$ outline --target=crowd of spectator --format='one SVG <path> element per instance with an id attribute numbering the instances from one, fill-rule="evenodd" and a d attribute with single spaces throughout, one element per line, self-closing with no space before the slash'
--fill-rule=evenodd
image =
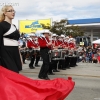
<path id="1" fill-rule="evenodd" d="M 98 46 L 94 48 L 93 46 L 83 47 L 85 46 L 79 46 L 78 49 L 79 59 L 78 57 L 78 62 L 82 62 L 91 63 L 100 63 L 100 45 L 98 45 Z"/>

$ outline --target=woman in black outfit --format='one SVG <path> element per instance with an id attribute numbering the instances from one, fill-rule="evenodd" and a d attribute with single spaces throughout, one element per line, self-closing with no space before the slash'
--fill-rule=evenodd
<path id="1" fill-rule="evenodd" d="M 1 12 L 0 17 L 0 65 L 6 68 L 15 72 L 19 73 L 20 70 L 22 70 L 22 62 L 21 57 L 19 51 L 18 45 L 18 41 L 20 36 L 19 32 L 16 27 L 16 26 L 12 24 L 12 19 L 13 19 L 15 15 L 15 11 L 12 6 L 8 5 L 7 5 L 5 6 L 1 9 L 2 14 Z"/>

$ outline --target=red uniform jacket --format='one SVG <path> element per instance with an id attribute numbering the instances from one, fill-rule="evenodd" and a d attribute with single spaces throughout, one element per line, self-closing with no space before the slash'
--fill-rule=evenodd
<path id="1" fill-rule="evenodd" d="M 69 46 L 68 42 L 64 42 L 65 46 L 68 47 Z"/>
<path id="2" fill-rule="evenodd" d="M 39 46 L 40 45 L 36 44 L 34 40 L 28 40 L 27 43 L 27 47 L 30 48 L 35 47 L 35 48 Z"/>
<path id="3" fill-rule="evenodd" d="M 27 46 L 28 48 L 32 48 L 32 41 L 31 40 L 27 40 Z"/>
<path id="4" fill-rule="evenodd" d="M 42 48 L 47 47 L 51 49 L 51 46 L 47 46 L 47 45 L 50 41 L 49 38 L 40 37 L 42 38 L 40 38 L 39 36 L 38 40 L 40 48 Z"/>
<path id="5" fill-rule="evenodd" d="M 75 48 L 75 44 L 73 43 L 69 43 L 69 48 Z"/>
<path id="6" fill-rule="evenodd" d="M 59 46 L 58 41 L 59 40 L 52 40 L 52 44 L 54 44 L 54 46 Z"/>
<path id="7" fill-rule="evenodd" d="M 58 45 L 62 45 L 62 41 L 58 40 Z"/>
<path id="8" fill-rule="evenodd" d="M 39 43 L 36 43 L 35 40 L 32 40 L 32 44 L 34 48 L 35 46 L 35 48 L 39 47 Z"/>
<path id="9" fill-rule="evenodd" d="M 62 41 L 58 40 L 59 47 L 60 46 L 63 48 L 67 47 L 66 46 L 64 42 L 65 41 Z"/>

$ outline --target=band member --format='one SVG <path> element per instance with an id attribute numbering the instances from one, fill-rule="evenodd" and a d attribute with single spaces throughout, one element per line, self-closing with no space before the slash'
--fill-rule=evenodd
<path id="1" fill-rule="evenodd" d="M 32 50 L 31 54 L 30 55 L 30 60 L 29 67 L 32 69 L 36 68 L 34 66 L 35 56 L 36 56 L 34 48 L 35 49 L 39 49 L 39 47 L 38 43 L 35 42 L 35 38 L 36 38 L 35 34 L 31 34 L 33 35 L 30 35 L 30 37 L 28 41 L 27 40 L 27 45 L 30 50 Z M 39 58 L 37 57 L 35 64 L 35 65 L 38 64 Z M 38 61 L 37 62 L 37 60 L 38 60 Z"/>
<path id="2" fill-rule="evenodd" d="M 52 45 L 52 44 L 49 39 L 49 35 L 51 34 L 50 31 L 45 29 L 44 31 L 43 29 L 42 35 L 43 33 L 43 37 L 39 37 L 38 40 L 40 47 L 40 53 L 43 60 L 43 63 L 38 76 L 41 80 L 42 79 L 49 80 L 48 73 L 50 61 L 49 56 L 49 50 L 51 49 Z"/>
<path id="3" fill-rule="evenodd" d="M 58 39 L 59 50 L 60 48 L 61 50 L 63 43 L 63 36 L 59 36 Z"/>
<path id="4" fill-rule="evenodd" d="M 68 40 L 69 42 L 69 37 L 67 36 L 64 41 L 66 51 L 66 55 L 67 55 L 65 58 L 65 65 L 66 69 L 70 69 L 70 58 L 68 57 L 69 51 L 69 44 Z"/>
<path id="5" fill-rule="evenodd" d="M 40 47 L 38 42 L 38 39 L 37 36 L 35 34 L 32 35 L 32 43 L 34 47 L 34 55 L 35 55 L 35 59 L 34 60 L 35 60 L 35 67 L 39 67 L 38 63 L 40 59 L 40 51 L 39 50 L 40 50 Z M 34 61 L 33 61 L 33 64 L 34 64 Z M 35 59 L 36 59 L 36 60 Z"/>
<path id="6" fill-rule="evenodd" d="M 65 48 L 68 49 L 69 45 L 69 41 L 68 43 L 69 37 L 67 37 L 69 36 L 65 37 L 64 44 L 65 44 Z"/>
<path id="7" fill-rule="evenodd" d="M 77 60 L 77 56 L 75 56 L 75 43 L 76 45 L 75 40 L 74 38 L 70 38 L 69 43 L 69 48 L 70 54 L 69 52 L 70 58 L 69 56 L 70 62 L 69 66 L 71 67 L 75 67 L 76 65 Z"/>
<path id="8" fill-rule="evenodd" d="M 0 61 L 2 66 L 6 68 L 15 72 L 19 73 L 20 70 L 22 70 L 22 61 L 18 46 L 18 41 L 20 37 L 19 31 L 17 30 L 16 26 L 12 24 L 12 19 L 14 19 L 15 13 L 15 12 L 14 8 L 10 5 L 6 5 L 1 9 L 0 14 L 0 59 L 1 57 Z"/>
<path id="9" fill-rule="evenodd" d="M 53 33 L 52 38 L 53 50 L 56 49 L 60 48 L 59 47 L 58 41 L 57 38 L 58 35 L 54 34 Z M 59 72 L 59 70 L 57 70 L 57 66 L 58 60 L 52 60 L 52 66 L 53 72 Z M 52 74 L 52 73 L 51 72 L 51 74 Z"/>
<path id="10" fill-rule="evenodd" d="M 26 50 L 28 49 L 27 44 L 27 38 L 23 38 L 23 43 L 22 48 L 24 48 Z M 25 53 L 22 57 L 24 65 L 25 64 L 26 64 L 25 60 L 26 60 L 27 51 L 26 53 L 25 51 Z"/>
<path id="11" fill-rule="evenodd" d="M 54 65 L 53 62 L 52 58 L 51 57 L 51 53 L 49 53 L 49 59 L 50 57 L 49 61 L 50 59 L 49 66 L 48 75 L 55 75 L 53 72 L 53 70 L 54 66 L 52 65 Z M 53 49 L 54 45 L 52 42 L 52 37 L 50 33 L 49 35 L 49 40 L 52 44 L 52 46 L 51 51 Z"/>
<path id="12" fill-rule="evenodd" d="M 65 37 L 62 33 L 59 37 L 59 41 L 58 39 L 59 42 L 58 42 L 60 46 L 61 49 L 64 49 L 65 46 L 64 41 Z M 58 67 L 58 69 L 66 70 L 65 64 L 65 60 L 59 60 Z"/>
<path id="13" fill-rule="evenodd" d="M 27 38 L 27 47 L 28 47 L 31 52 L 32 50 L 34 48 L 32 43 L 32 39 L 30 35 L 30 38 Z M 34 56 L 32 53 L 33 53 L 32 51 L 30 55 L 30 59 L 31 61 L 29 62 L 35 62 L 34 61 L 35 57 Z M 32 69 L 36 68 L 32 65 L 34 64 L 32 63 L 30 65 L 29 63 L 29 68 Z"/>
<path id="14" fill-rule="evenodd" d="M 35 58 L 36 59 L 35 62 L 35 67 L 39 67 L 38 63 L 40 59 L 40 46 L 39 45 L 37 36 L 35 35 L 32 41 L 33 41 L 35 48 L 36 50 L 37 48 Z"/>
<path id="15" fill-rule="evenodd" d="M 59 35 L 53 34 L 52 37 L 52 44 L 54 44 L 54 48 L 56 49 L 57 48 L 58 49 L 59 44 L 58 43 L 57 36 Z"/>
<path id="16" fill-rule="evenodd" d="M 70 49 L 75 48 L 75 43 L 73 38 L 70 38 L 69 41 L 69 47 Z"/>
<path id="17" fill-rule="evenodd" d="M 26 48 L 26 43 L 25 38 L 20 37 L 19 42 L 18 40 L 19 46 L 19 47 L 22 57 L 23 63 L 26 64 L 25 61 L 26 57 L 26 53 L 25 50 L 27 47 Z"/>

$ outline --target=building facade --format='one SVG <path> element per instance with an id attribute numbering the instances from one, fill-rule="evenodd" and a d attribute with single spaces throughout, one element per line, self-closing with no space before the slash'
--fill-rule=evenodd
<path id="1" fill-rule="evenodd" d="M 84 36 L 90 37 L 91 44 L 92 42 L 92 41 L 96 40 L 100 38 L 100 18 L 92 18 L 90 19 L 80 19 L 72 20 L 68 20 L 69 25 L 66 26 L 68 27 L 72 26 L 70 25 L 78 26 L 83 29 L 84 29 Z"/>

